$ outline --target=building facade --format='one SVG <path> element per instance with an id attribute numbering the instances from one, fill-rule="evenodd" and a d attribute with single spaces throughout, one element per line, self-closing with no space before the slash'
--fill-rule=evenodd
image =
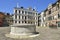
<path id="1" fill-rule="evenodd" d="M 4 13 L 2 12 L 0 12 L 0 27 L 3 26 L 4 21 L 5 17 Z"/>
<path id="2" fill-rule="evenodd" d="M 14 10 L 13 20 L 14 22 L 12 23 L 17 24 L 33 24 L 38 25 L 38 15 L 36 10 L 31 8 L 28 8 L 26 9 L 22 7 L 18 8 L 19 7 L 15 7 Z"/>
<path id="3" fill-rule="evenodd" d="M 9 23 L 7 24 L 12 25 L 13 23 L 13 15 L 11 15 L 8 13 L 5 14 L 5 20 Z"/>
<path id="4" fill-rule="evenodd" d="M 47 26 L 52 27 L 59 27 L 60 23 L 59 24 L 60 20 L 59 17 L 60 11 L 59 13 L 60 9 L 60 1 L 58 0 L 56 3 L 52 4 L 51 3 L 45 11 L 46 15 L 46 20 Z"/>
<path id="5" fill-rule="evenodd" d="M 13 15 L 7 15 L 7 13 L 1 12 L 0 13 L 0 27 L 4 26 L 8 26 L 13 23 L 12 19 L 13 21 L 12 16 Z"/>
<path id="6" fill-rule="evenodd" d="M 43 14 L 44 16 L 43 17 L 45 18 L 43 19 L 45 23 L 45 26 L 47 26 L 47 27 L 60 27 L 60 0 L 57 0 L 58 1 L 52 4 L 49 4 L 48 8 L 46 8 L 46 10 L 43 11 L 45 13 Z M 41 24 L 43 24 L 41 23 Z M 45 19 L 45 20 L 44 19 Z"/>

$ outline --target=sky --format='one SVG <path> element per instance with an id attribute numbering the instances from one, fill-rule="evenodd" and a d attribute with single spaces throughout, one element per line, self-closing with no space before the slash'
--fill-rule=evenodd
<path id="1" fill-rule="evenodd" d="M 54 3 L 58 0 L 0 0 L 0 12 L 3 12 L 13 14 L 14 7 L 17 7 L 17 2 L 20 8 L 22 5 L 24 8 L 33 7 L 31 8 L 36 8 L 37 11 L 40 12 L 44 10 L 48 7 L 49 4 Z"/>

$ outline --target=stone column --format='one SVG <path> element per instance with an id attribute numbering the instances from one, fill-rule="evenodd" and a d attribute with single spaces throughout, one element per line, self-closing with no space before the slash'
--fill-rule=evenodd
<path id="1" fill-rule="evenodd" d="M 15 24 L 15 20 L 14 19 L 13 24 Z"/>
<path id="2" fill-rule="evenodd" d="M 20 13 L 21 15 L 22 13 L 22 9 Z"/>
<path id="3" fill-rule="evenodd" d="M 13 16 L 13 20 L 14 22 L 13 22 L 15 25 L 15 15 Z"/>
<path id="4" fill-rule="evenodd" d="M 35 20 L 35 24 L 36 26 L 36 22 Z"/>
<path id="5" fill-rule="evenodd" d="M 24 24 L 25 22 L 25 15 L 24 17 Z"/>
<path id="6" fill-rule="evenodd" d="M 25 10 L 24 13 L 25 15 Z"/>
<path id="7" fill-rule="evenodd" d="M 17 15 L 17 23 L 19 23 L 19 15 Z"/>
<path id="8" fill-rule="evenodd" d="M 27 24 L 28 22 L 28 15 L 26 19 L 27 19 L 26 22 L 27 20 Z"/>
<path id="9" fill-rule="evenodd" d="M 27 23 L 28 25 L 28 20 Z"/>
<path id="10" fill-rule="evenodd" d="M 28 17 L 27 15 L 27 19 L 28 21 Z"/>
<path id="11" fill-rule="evenodd" d="M 35 22 L 34 20 L 36 26 L 36 15 L 35 17 Z"/>
<path id="12" fill-rule="evenodd" d="M 20 17 L 21 22 L 20 22 L 22 25 L 22 14 Z"/>

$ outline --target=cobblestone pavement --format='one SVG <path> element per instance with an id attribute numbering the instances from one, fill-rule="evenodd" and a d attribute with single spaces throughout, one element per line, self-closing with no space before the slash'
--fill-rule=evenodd
<path id="1" fill-rule="evenodd" d="M 42 28 L 37 28 L 37 30 L 40 34 L 40 36 L 31 38 L 18 39 L 9 38 L 4 35 L 10 32 L 10 27 L 0 27 L 0 40 L 60 40 L 60 28 L 58 29 L 46 28 L 44 28 L 40 27 Z"/>

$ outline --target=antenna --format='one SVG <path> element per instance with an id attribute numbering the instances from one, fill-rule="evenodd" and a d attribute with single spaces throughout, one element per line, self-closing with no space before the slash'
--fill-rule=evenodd
<path id="1" fill-rule="evenodd" d="M 17 7 L 19 7 L 19 3 L 17 3 Z"/>

